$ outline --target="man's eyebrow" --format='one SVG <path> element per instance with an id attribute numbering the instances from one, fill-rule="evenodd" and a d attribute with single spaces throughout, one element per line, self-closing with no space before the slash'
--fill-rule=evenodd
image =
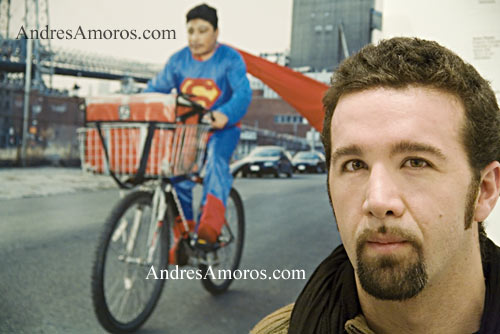
<path id="1" fill-rule="evenodd" d="M 446 160 L 446 157 L 440 149 L 431 145 L 417 142 L 406 141 L 402 141 L 394 145 L 391 150 L 391 156 L 398 154 L 405 153 L 418 152 L 422 152 L 429 153 L 443 160 Z"/>
<path id="2" fill-rule="evenodd" d="M 407 141 L 403 141 L 394 145 L 391 150 L 391 157 L 397 154 L 415 152 L 425 152 L 434 155 L 443 160 L 446 160 L 446 157 L 439 148 L 426 144 L 422 143 Z M 363 156 L 362 149 L 357 145 L 348 145 L 350 146 L 341 147 L 337 149 L 332 153 L 331 158 L 331 165 L 335 164 L 337 160 L 344 156 L 350 156 L 348 155 L 359 156 Z"/>
<path id="3" fill-rule="evenodd" d="M 337 149 L 332 153 L 331 158 L 331 165 L 335 164 L 337 160 L 341 158 L 343 156 L 353 155 L 358 156 L 362 156 L 362 152 L 361 148 L 357 145 L 348 145 L 350 146 L 341 147 Z"/>

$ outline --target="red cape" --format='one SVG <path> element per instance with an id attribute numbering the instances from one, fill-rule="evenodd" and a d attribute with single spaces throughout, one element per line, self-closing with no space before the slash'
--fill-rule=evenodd
<path id="1" fill-rule="evenodd" d="M 260 57 L 255 56 L 241 50 L 236 49 L 242 56 L 246 64 L 248 73 L 259 79 L 277 93 L 282 99 L 288 103 L 307 119 L 310 124 L 318 131 L 322 130 L 324 114 L 322 99 L 325 92 L 328 88 L 328 85 L 315 80 L 291 69 L 268 61 Z"/>

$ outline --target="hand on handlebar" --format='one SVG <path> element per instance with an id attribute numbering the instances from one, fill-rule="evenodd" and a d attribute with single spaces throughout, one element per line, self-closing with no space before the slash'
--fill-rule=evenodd
<path id="1" fill-rule="evenodd" d="M 228 121 L 228 117 L 224 114 L 222 112 L 215 110 L 217 111 L 213 111 L 209 112 L 203 116 L 203 122 L 207 124 L 210 124 L 212 128 L 218 129 L 222 129 L 227 123 Z"/>

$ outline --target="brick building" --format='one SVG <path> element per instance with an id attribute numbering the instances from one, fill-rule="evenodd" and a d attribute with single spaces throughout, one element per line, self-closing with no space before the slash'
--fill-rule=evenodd
<path id="1" fill-rule="evenodd" d="M 27 133 L 27 161 L 28 165 L 52 163 L 78 164 L 79 156 L 78 144 L 76 134 L 76 129 L 84 125 L 83 99 L 74 97 L 56 96 L 48 96 L 33 90 L 30 95 L 30 103 Z M 0 88 L 0 166 L 20 165 L 20 150 L 23 131 L 23 118 L 24 92 L 20 90 Z"/>
<path id="2" fill-rule="evenodd" d="M 253 89 L 253 94 L 252 101 L 245 116 L 242 120 L 242 134 L 240 140 L 234 159 L 239 159 L 248 154 L 256 145 L 278 145 L 287 149 L 292 152 L 309 149 L 309 143 L 306 139 L 307 132 L 311 130 L 311 126 L 307 122 L 295 109 L 276 95 L 276 97 L 265 97 L 262 89 Z"/>
<path id="3" fill-rule="evenodd" d="M 261 90 L 255 90 L 247 113 L 243 119 L 242 124 L 253 127 L 265 129 L 304 138 L 311 127 L 303 117 L 292 107 L 280 98 L 264 98 Z"/>

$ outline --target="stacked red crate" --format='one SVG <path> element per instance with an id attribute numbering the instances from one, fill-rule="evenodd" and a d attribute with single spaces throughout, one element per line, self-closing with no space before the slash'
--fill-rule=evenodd
<path id="1" fill-rule="evenodd" d="M 87 101 L 86 122 L 113 122 L 113 127 L 102 131 L 105 136 L 109 159 L 109 169 L 118 174 L 125 174 L 134 175 L 138 170 L 143 147 L 147 133 L 147 126 L 135 127 L 130 127 L 131 123 L 142 123 L 151 121 L 175 124 L 175 116 L 176 96 L 172 94 L 147 93 L 149 94 L 121 95 L 89 98 Z M 181 149 L 185 142 L 195 140 L 191 138 L 180 138 L 180 131 L 172 128 L 159 128 L 155 131 L 146 168 L 146 175 L 159 175 L 172 172 L 168 170 L 175 165 L 175 159 L 172 155 L 172 149 Z M 106 161 L 101 140 L 96 129 L 89 129 L 85 141 L 85 163 L 87 168 L 97 173 L 106 173 Z M 198 121 L 193 118 L 189 123 Z"/>

